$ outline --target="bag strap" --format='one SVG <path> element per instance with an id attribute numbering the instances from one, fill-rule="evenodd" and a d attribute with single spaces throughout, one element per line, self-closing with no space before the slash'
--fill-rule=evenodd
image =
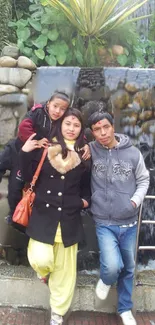
<path id="1" fill-rule="evenodd" d="M 32 189 L 35 185 L 36 182 L 38 178 L 43 164 L 48 151 L 48 148 L 45 148 L 43 152 L 39 163 L 34 175 L 32 180 L 30 184 L 31 188 Z"/>

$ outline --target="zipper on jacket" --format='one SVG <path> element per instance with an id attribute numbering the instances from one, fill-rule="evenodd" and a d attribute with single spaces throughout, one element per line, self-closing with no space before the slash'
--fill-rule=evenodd
<path id="1" fill-rule="evenodd" d="M 112 204 L 112 198 L 110 195 L 110 210 L 111 212 Z M 112 156 L 111 149 L 109 149 L 109 155 L 111 159 Z M 111 223 L 110 224 L 111 219 L 111 213 L 109 213 L 109 226 Z M 110 184 L 110 179 L 109 182 Z M 111 163 L 111 162 L 110 161 L 110 163 Z"/>
<path id="2" fill-rule="evenodd" d="M 44 117 L 43 128 L 45 128 L 46 122 L 46 115 L 44 113 Z"/>
<path id="3" fill-rule="evenodd" d="M 43 127 L 46 127 L 46 121 L 48 116 L 49 122 L 49 127 L 50 125 L 48 135 L 50 136 L 52 128 L 52 121 L 46 108 L 45 106 L 44 110 L 45 114 L 44 115 L 44 120 Z"/>

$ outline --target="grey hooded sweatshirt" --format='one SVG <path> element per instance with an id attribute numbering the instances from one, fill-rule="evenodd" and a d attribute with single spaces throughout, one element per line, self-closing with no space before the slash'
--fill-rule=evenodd
<path id="1" fill-rule="evenodd" d="M 116 138 L 119 142 L 117 146 L 111 149 L 106 148 L 97 141 L 90 142 L 90 146 L 92 157 L 92 165 L 91 188 L 92 192 L 91 205 L 91 210 L 94 220 L 105 225 L 127 225 L 137 220 L 138 214 L 138 208 L 142 202 L 147 192 L 149 184 L 149 173 L 146 169 L 142 154 L 140 152 L 137 148 L 133 146 L 128 136 L 121 134 L 115 134 Z M 133 207 L 131 200 L 133 200 L 136 204 L 137 208 Z"/>

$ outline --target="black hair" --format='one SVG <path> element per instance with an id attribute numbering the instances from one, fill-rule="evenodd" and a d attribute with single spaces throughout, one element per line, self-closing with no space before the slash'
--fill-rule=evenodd
<path id="1" fill-rule="evenodd" d="M 67 102 L 68 102 L 68 105 L 70 105 L 70 97 L 64 92 L 59 91 L 55 91 L 48 101 L 49 102 L 50 102 L 56 98 L 58 98 Z"/>
<path id="2" fill-rule="evenodd" d="M 89 118 L 88 121 L 88 125 L 90 129 L 92 129 L 92 125 L 93 125 L 100 121 L 100 120 L 107 119 L 112 126 L 114 125 L 114 120 L 111 114 L 107 112 L 102 112 L 104 113 L 98 112 L 93 113 Z"/>
<path id="3" fill-rule="evenodd" d="M 48 101 L 44 104 L 44 109 L 48 112 L 47 104 L 52 101 L 56 98 L 62 99 L 63 100 L 67 102 L 68 103 L 68 107 L 67 110 L 68 110 L 70 103 L 70 97 L 64 92 L 59 91 L 55 91 Z M 50 135 L 51 139 L 55 137 L 57 134 L 57 130 L 60 129 L 60 126 L 62 122 L 63 116 L 61 117 L 57 120 L 56 121 L 52 121 L 52 129 Z"/>
<path id="4" fill-rule="evenodd" d="M 77 139 L 76 140 L 74 147 L 75 151 L 79 153 L 79 149 L 81 149 L 84 145 L 84 126 L 81 112 L 78 109 L 74 108 L 69 108 L 64 114 L 61 122 L 63 122 L 64 119 L 69 116 L 74 116 L 80 121 L 81 125 L 81 130 L 79 135 Z M 62 135 L 61 128 L 61 124 L 60 126 L 57 133 L 57 140 L 60 145 L 61 145 L 62 149 L 62 156 L 64 159 L 68 156 L 67 155 L 68 150 L 66 144 Z"/>

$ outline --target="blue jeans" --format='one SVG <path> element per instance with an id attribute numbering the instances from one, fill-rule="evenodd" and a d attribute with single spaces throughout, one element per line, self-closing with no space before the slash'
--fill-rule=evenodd
<path id="1" fill-rule="evenodd" d="M 105 284 L 110 285 L 117 283 L 118 303 L 118 314 L 132 309 L 133 304 L 132 302 L 132 298 L 133 282 L 135 266 L 135 252 L 136 242 L 137 224 L 132 227 L 125 227 L 127 228 L 116 226 L 105 226 L 101 224 L 97 223 L 96 226 L 96 231 L 100 252 L 100 276 L 102 280 Z"/>

